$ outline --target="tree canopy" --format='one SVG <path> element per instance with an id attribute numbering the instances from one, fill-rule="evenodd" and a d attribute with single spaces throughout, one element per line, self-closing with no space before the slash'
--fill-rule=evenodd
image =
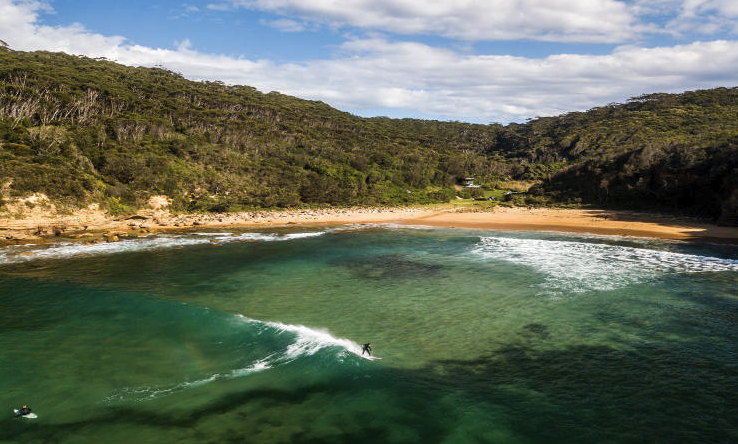
<path id="1" fill-rule="evenodd" d="M 410 119 L 362 118 L 332 108 L 325 103 L 300 99 L 273 92 L 264 94 L 251 87 L 192 81 L 165 69 L 129 67 L 105 60 L 45 52 L 19 52 L 0 47 L 0 179 L 14 197 L 42 191 L 56 203 L 73 207 L 98 202 L 114 212 L 133 211 L 154 194 L 167 194 L 178 211 L 231 211 L 243 209 L 306 206 L 392 205 L 433 202 L 454 197 L 453 186 L 469 175 L 488 189 L 505 180 L 527 180 L 537 184 L 522 198 L 528 203 L 555 205 L 591 204 L 605 207 L 646 208 L 711 217 L 724 223 L 738 224 L 738 89 L 723 88 L 674 94 L 650 94 L 583 112 L 534 119 L 524 124 L 488 125 Z"/>

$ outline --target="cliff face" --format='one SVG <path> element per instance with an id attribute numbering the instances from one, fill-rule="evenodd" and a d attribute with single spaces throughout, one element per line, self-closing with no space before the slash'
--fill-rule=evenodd
<path id="1" fill-rule="evenodd" d="M 303 100 L 275 93 L 264 94 L 246 86 L 229 86 L 216 82 L 192 82 L 166 70 L 128 67 L 107 61 L 42 52 L 26 53 L 0 49 L 0 178 L 6 185 L 5 202 L 43 192 L 57 208 L 84 208 L 93 203 L 115 214 L 143 208 L 151 195 L 168 195 L 174 211 L 236 211 L 244 209 L 303 206 L 396 205 L 444 201 L 455 196 L 454 185 L 468 175 L 489 189 L 511 179 L 537 183 L 528 194 L 513 197 L 522 204 L 572 205 L 589 204 L 605 207 L 651 209 L 710 217 L 734 225 L 738 208 L 738 90 L 725 88 L 676 94 L 653 94 L 583 112 L 534 119 L 525 124 L 484 125 L 404 119 L 360 118 L 334 109 L 323 103 Z"/>

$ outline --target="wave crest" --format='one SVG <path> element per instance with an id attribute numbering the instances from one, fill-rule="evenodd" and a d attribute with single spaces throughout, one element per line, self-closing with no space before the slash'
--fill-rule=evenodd
<path id="1" fill-rule="evenodd" d="M 344 362 L 345 358 L 352 354 L 362 358 L 360 345 L 350 340 L 334 337 L 326 330 L 315 329 L 300 325 L 292 325 L 275 322 L 267 322 L 249 318 L 240 314 L 234 316 L 237 323 L 246 324 L 255 327 L 257 336 L 268 335 L 279 338 L 287 336 L 288 340 L 268 351 L 265 356 L 257 357 L 246 366 L 225 372 L 217 373 L 192 381 L 187 381 L 164 387 L 158 386 L 151 386 L 121 389 L 106 398 L 105 402 L 127 401 L 142 402 L 177 393 L 215 381 L 238 378 L 287 364 L 304 357 L 312 356 L 322 350 L 334 348 L 336 352 L 334 356 L 338 362 Z"/>

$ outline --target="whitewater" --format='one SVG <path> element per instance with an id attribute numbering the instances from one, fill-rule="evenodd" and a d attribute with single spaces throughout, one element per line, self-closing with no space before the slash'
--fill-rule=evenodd
<path id="1" fill-rule="evenodd" d="M 0 402 L 9 411 L 27 403 L 39 417 L 31 422 L 0 418 L 0 443 L 107 442 L 330 442 L 445 443 L 736 442 L 738 398 L 732 387 L 738 385 L 738 247 L 606 236 L 366 225 L 327 229 L 223 230 L 147 236 L 108 244 L 87 245 L 72 243 L 8 247 L 0 250 Z M 370 341 L 379 360 L 365 359 L 359 345 Z"/>

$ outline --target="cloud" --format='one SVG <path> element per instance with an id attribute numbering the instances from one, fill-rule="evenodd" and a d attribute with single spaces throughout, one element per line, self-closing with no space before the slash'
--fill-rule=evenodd
<path id="1" fill-rule="evenodd" d="M 76 24 L 60 27 L 45 26 L 37 24 L 39 11 L 49 12 L 50 8 L 46 2 L 34 1 L 22 1 L 0 0 L 0 36 L 12 49 L 21 50 L 31 50 L 42 49 L 66 52 L 76 54 L 90 54 L 105 48 L 119 47 L 126 39 L 120 36 L 105 36 L 87 31 L 82 25 Z"/>
<path id="2" fill-rule="evenodd" d="M 669 32 L 678 36 L 683 36 L 691 34 L 714 35 L 725 33 L 734 34 L 738 33 L 738 3 L 734 0 L 636 0 L 633 9 L 637 14 L 665 17 L 670 18 L 663 28 L 663 32 Z"/>
<path id="3" fill-rule="evenodd" d="M 182 3 L 179 7 L 175 8 L 170 11 L 171 16 L 169 17 L 172 19 L 184 19 L 189 17 L 200 12 L 200 8 L 194 5 L 186 3 Z"/>
<path id="4" fill-rule="evenodd" d="M 232 11 L 237 9 L 237 6 L 235 6 L 229 3 L 214 3 L 212 4 L 208 4 L 206 7 L 207 9 L 215 11 Z"/>
<path id="5" fill-rule="evenodd" d="M 271 21 L 262 20 L 261 22 L 263 25 L 275 28 L 280 30 L 284 32 L 298 32 L 305 31 L 309 27 L 303 22 L 297 22 L 293 20 L 285 19 L 279 19 Z"/>
<path id="6" fill-rule="evenodd" d="M 554 115 L 573 110 L 583 110 L 646 93 L 659 92 L 679 92 L 691 89 L 738 85 L 738 40 L 717 40 L 666 47 L 647 48 L 636 46 L 622 46 L 606 55 L 557 54 L 539 58 L 502 55 L 473 55 L 413 42 L 393 41 L 386 37 L 356 38 L 344 42 L 335 58 L 294 63 L 278 63 L 268 60 L 255 60 L 203 53 L 194 49 L 189 40 L 183 40 L 170 49 L 129 44 L 124 37 L 95 34 L 78 25 L 51 27 L 39 24 L 37 14 L 43 4 L 0 0 L 0 37 L 15 49 L 26 50 L 42 49 L 111 59 L 127 65 L 142 66 L 162 65 L 191 79 L 221 80 L 227 83 L 249 85 L 265 92 L 274 90 L 304 98 L 324 101 L 342 110 L 400 110 L 412 114 L 448 119 L 482 122 L 521 120 L 536 116 Z"/>
<path id="7" fill-rule="evenodd" d="M 293 66 L 276 74 L 283 90 L 325 100 L 344 109 L 377 108 L 400 108 L 421 110 L 427 114 L 478 121 L 498 121 L 520 120 L 538 115 L 553 115 L 568 111 L 585 109 L 649 92 L 680 92 L 686 89 L 738 84 L 738 41 L 719 41 L 661 48 L 624 47 L 610 54 L 602 56 L 562 54 L 541 58 L 466 55 L 414 43 L 395 43 L 380 39 L 349 41 L 343 48 L 354 55 L 340 60 L 318 61 L 302 66 Z"/>
<path id="8" fill-rule="evenodd" d="M 684 0 L 683 5 L 683 10 L 685 15 L 698 15 L 704 13 L 716 12 L 725 16 L 733 18 L 738 17 L 738 4 L 733 0 Z"/>
<path id="9" fill-rule="evenodd" d="M 609 0 L 498 0 L 494 2 L 478 0 L 315 0 L 307 2 L 302 0 L 226 0 L 208 5 L 210 9 L 231 10 L 238 8 L 258 9 L 333 27 L 353 27 L 408 35 L 417 34 L 431 34 L 469 41 L 505 40 L 522 39 L 567 42 L 602 42 L 611 43 L 628 41 L 647 29 L 645 25 L 639 25 L 631 7 L 623 1 Z"/>

